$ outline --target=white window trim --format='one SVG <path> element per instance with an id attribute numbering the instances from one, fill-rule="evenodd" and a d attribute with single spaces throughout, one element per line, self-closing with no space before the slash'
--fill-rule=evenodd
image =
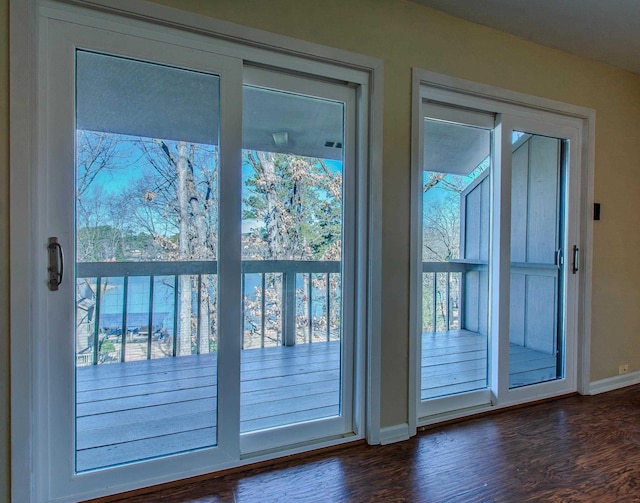
<path id="1" fill-rule="evenodd" d="M 421 303 L 419 276 L 422 258 L 420 242 L 422 221 L 421 184 L 422 171 L 420 134 L 422 117 L 422 102 L 425 97 L 444 103 L 497 113 L 517 111 L 518 115 L 534 119 L 552 113 L 554 122 L 570 126 L 579 123 L 582 132 L 581 171 L 581 201 L 579 228 L 582 269 L 579 286 L 578 319 L 577 391 L 582 394 L 589 394 L 590 372 L 592 264 L 593 224 L 591 214 L 594 197 L 595 110 L 588 108 L 533 96 L 513 91 L 420 69 L 413 68 L 412 80 L 411 226 L 410 251 L 410 327 L 408 387 L 410 399 L 408 407 L 409 433 L 415 435 L 417 426 L 460 417 L 474 413 L 514 405 L 515 401 L 496 406 L 487 405 L 454 411 L 422 420 L 418 416 L 418 404 L 420 400 L 420 390 L 417 384 L 420 370 L 420 360 L 419 335 L 421 331 L 418 315 Z"/>
<path id="2" fill-rule="evenodd" d="M 348 78 L 359 86 L 357 100 L 369 110 L 359 130 L 357 159 L 367 168 L 367 182 L 358 184 L 358 199 L 365 202 L 360 208 L 358 224 L 361 254 L 357 287 L 362 297 L 357 304 L 362 306 L 355 314 L 355 330 L 364 334 L 364 343 L 358 346 L 356 374 L 363 377 L 354 392 L 361 407 L 354 410 L 355 423 L 359 425 L 357 435 L 372 444 L 380 443 L 380 374 L 381 356 L 380 341 L 381 263 L 383 63 L 378 59 L 291 38 L 139 0 L 61 0 L 55 4 L 63 9 L 67 3 L 117 15 L 123 19 L 140 19 L 154 24 L 160 30 L 175 29 L 212 38 L 229 55 L 242 55 L 245 60 L 283 69 L 290 68 L 302 73 L 321 74 L 328 78 Z M 33 399 L 35 367 L 32 357 L 33 341 L 32 285 L 42 279 L 33 274 L 31 266 L 45 252 L 33 237 L 35 180 L 33 169 L 38 145 L 37 88 L 38 5 L 47 0 L 10 0 L 10 249 L 11 433 L 11 493 L 13 501 L 33 501 L 35 494 L 33 447 L 35 440 L 34 418 L 39 406 Z M 277 453 L 286 455 L 352 440 L 347 438 L 301 446 Z M 271 454 L 240 461 L 239 465 L 272 458 Z"/>

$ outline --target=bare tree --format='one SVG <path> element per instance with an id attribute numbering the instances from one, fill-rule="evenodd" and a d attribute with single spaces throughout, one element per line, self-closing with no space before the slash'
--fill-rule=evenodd
<path id="1" fill-rule="evenodd" d="M 140 142 L 140 146 L 152 170 L 137 188 L 138 196 L 143 204 L 137 203 L 137 212 L 139 224 L 148 230 L 161 250 L 164 259 L 185 261 L 211 259 L 216 259 L 217 233 L 217 180 L 218 158 L 216 149 L 183 141 L 171 142 L 156 138 L 152 143 Z M 177 353 L 182 355 L 194 352 L 205 353 L 210 351 L 211 338 L 215 337 L 216 309 L 214 281 L 211 275 L 204 275 L 199 279 L 186 275 L 179 275 L 179 328 Z M 167 225 L 175 226 L 177 243 L 167 237 Z M 193 313 L 193 294 L 199 298 L 199 316 Z M 199 347 L 194 347 L 195 341 L 194 332 L 200 334 Z M 164 232 L 158 232 L 157 225 L 160 220 L 165 227 Z"/>
<path id="2" fill-rule="evenodd" d="M 245 165 L 251 167 L 252 171 L 245 183 L 244 203 L 245 207 L 244 217 L 256 222 L 252 231 L 243 237 L 243 259 L 283 260 L 340 260 L 342 243 L 342 171 L 329 169 L 325 162 L 319 159 L 257 151 L 244 151 Z M 276 344 L 280 339 L 277 331 L 281 329 L 282 310 L 281 299 L 282 278 L 278 276 L 270 276 L 262 292 L 262 286 L 257 286 L 253 295 L 246 295 L 244 299 L 247 341 L 245 347 L 254 342 L 261 327 L 251 327 L 251 320 L 264 318 L 269 327 L 264 329 L 268 339 Z M 340 308 L 335 308 L 317 319 L 309 318 L 307 311 L 300 307 L 309 300 L 307 296 L 309 278 L 305 276 L 303 282 L 305 286 L 297 291 L 298 305 L 296 320 L 296 325 L 301 333 L 311 325 L 315 328 L 333 323 L 334 328 L 339 324 Z M 330 280 L 330 299 L 325 299 L 325 305 L 339 306 L 340 298 L 339 285 L 334 278 Z M 327 279 L 325 275 L 312 278 L 313 288 L 320 293 L 318 298 L 326 295 Z M 262 313 L 262 302 L 263 296 L 266 313 Z M 302 335 L 299 342 L 305 342 Z"/>
<path id="3" fill-rule="evenodd" d="M 87 260 L 163 260 L 186 261 L 216 259 L 218 242 L 218 152 L 216 147 L 181 141 L 128 137 L 103 133 L 79 132 L 78 203 L 78 223 L 82 222 L 82 256 Z M 313 260 L 339 260 L 341 256 L 342 224 L 342 178 L 340 170 L 329 168 L 322 160 L 266 152 L 244 151 L 244 165 L 253 171 L 245 183 L 244 216 L 256 221 L 255 230 L 243 236 L 243 258 L 248 259 Z M 193 276 L 181 275 L 178 280 L 178 354 L 208 351 L 215 347 L 216 319 L 216 275 Z M 281 319 L 281 296 L 281 275 L 271 275 L 264 296 L 269 315 L 270 333 L 276 335 Z M 106 192 L 111 180 L 119 175 L 120 170 L 128 183 L 115 183 L 113 192 Z M 332 279 L 331 286 L 334 304 L 339 302 L 339 288 Z M 248 311 L 258 309 L 251 302 L 259 297 L 253 296 L 249 301 Z M 318 283 L 327 280 L 314 278 L 314 288 L 323 288 Z M 339 315 L 332 314 L 332 324 L 339 323 Z M 199 314 L 194 309 L 196 295 L 199 299 Z M 200 334 L 200 346 L 196 347 L 196 334 Z"/>

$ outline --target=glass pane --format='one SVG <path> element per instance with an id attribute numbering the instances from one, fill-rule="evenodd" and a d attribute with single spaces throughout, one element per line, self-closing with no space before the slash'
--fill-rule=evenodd
<path id="1" fill-rule="evenodd" d="M 487 388 L 488 295 L 489 222 L 490 218 L 490 166 L 491 130 L 435 120 L 425 119 L 424 124 L 424 168 L 422 184 L 423 198 L 422 231 L 422 322 L 421 399 L 424 400 Z"/>
<path id="2" fill-rule="evenodd" d="M 510 327 L 509 382 L 511 388 L 557 379 L 563 376 L 561 327 L 560 310 L 561 267 L 558 258 L 558 252 L 562 247 L 562 163 L 563 143 L 560 139 L 519 133 L 514 145 L 512 168 Z"/>
<path id="3" fill-rule="evenodd" d="M 241 368 L 241 432 L 255 431 L 340 415 L 340 362 L 342 336 L 341 271 L 343 220 L 343 143 L 344 103 L 245 85 L 244 90 L 243 149 L 243 223 L 242 228 L 243 258 L 243 334 Z"/>
<path id="4" fill-rule="evenodd" d="M 208 447 L 217 445 L 217 288 L 219 77 L 211 75 L 79 50 L 76 56 L 76 184 L 76 471 L 80 472 Z"/>

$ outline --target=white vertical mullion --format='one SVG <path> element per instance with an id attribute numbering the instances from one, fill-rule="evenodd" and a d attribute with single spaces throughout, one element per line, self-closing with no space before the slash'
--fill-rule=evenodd
<path id="1" fill-rule="evenodd" d="M 242 299 L 241 284 L 241 221 L 242 179 L 242 64 L 238 59 L 237 64 L 230 65 L 227 71 L 222 74 L 220 82 L 220 131 L 218 264 L 218 321 L 219 325 L 218 340 L 218 446 L 232 459 L 240 459 L 240 366 Z"/>
<path id="2" fill-rule="evenodd" d="M 11 323 L 9 327 L 10 375 L 10 444 L 20 448 L 11 448 L 11 468 L 10 477 L 12 501 L 32 501 L 37 499 L 36 488 L 40 486 L 36 479 L 42 470 L 36 471 L 38 459 L 33 454 L 39 438 L 33 418 L 38 408 L 34 378 L 35 316 L 24 306 L 32 306 L 35 312 L 39 312 L 34 284 L 40 279 L 31 266 L 37 262 L 36 241 L 32 224 L 35 210 L 34 170 L 37 160 L 37 123 L 36 100 L 32 99 L 36 93 L 37 57 L 35 3 L 31 0 L 11 0 L 9 8 L 10 65 L 9 102 L 10 123 L 9 140 L 10 239 L 9 243 L 10 263 L 10 290 L 9 295 Z"/>
<path id="3" fill-rule="evenodd" d="M 366 288 L 361 281 L 366 277 L 363 261 L 359 261 L 358 257 L 364 254 L 358 248 L 367 242 L 357 230 L 366 230 L 366 226 L 358 222 L 358 218 L 366 215 L 366 211 L 361 213 L 357 202 L 366 205 L 366 198 L 359 198 L 358 189 L 366 188 L 366 184 L 357 185 L 363 173 L 358 169 L 356 153 L 357 146 L 356 89 L 351 87 L 345 93 L 343 127 L 344 134 L 343 141 L 343 243 L 342 288 L 345 292 L 345 285 L 352 285 L 354 291 L 343 299 L 343 319 L 349 323 L 341 336 L 341 414 L 344 424 L 343 431 L 358 431 L 358 426 L 354 418 L 358 416 L 354 399 L 356 395 L 355 385 L 359 382 L 356 372 L 355 350 L 360 340 L 360 332 L 363 325 L 362 316 L 366 314 L 366 310 L 361 310 L 358 306 L 367 304 L 359 301 Z"/>
<path id="4" fill-rule="evenodd" d="M 576 129 L 575 134 L 568 136 L 569 144 L 566 174 L 565 199 L 565 253 L 564 266 L 562 270 L 565 280 L 564 285 L 565 289 L 562 308 L 564 315 L 565 345 L 564 351 L 565 367 L 565 379 L 570 383 L 571 389 L 580 389 L 581 377 L 578 372 L 579 355 L 578 351 L 578 329 L 580 322 L 579 315 L 580 281 L 585 275 L 585 262 L 584 257 L 585 243 L 580 231 L 580 191 L 582 174 L 580 170 L 582 163 L 579 143 L 580 131 Z M 577 274 L 569 273 L 569 252 L 574 243 L 580 247 L 580 269 Z"/>
<path id="5" fill-rule="evenodd" d="M 497 117 L 497 122 L 494 135 L 494 157 L 492 177 L 491 205 L 493 214 L 491 231 L 490 270 L 490 346 L 491 350 L 490 367 L 490 387 L 499 404 L 505 398 L 509 388 L 509 337 L 510 259 L 511 197 L 512 146 L 511 142 L 512 126 L 508 116 L 502 114 Z"/>
<path id="6" fill-rule="evenodd" d="M 409 294 L 410 298 L 409 325 L 410 331 L 409 335 L 408 388 L 409 403 L 408 412 L 409 436 L 415 435 L 417 431 L 417 420 L 422 411 L 417 410 L 421 399 L 422 318 L 422 277 L 423 207 L 423 194 L 422 190 L 424 147 L 424 114 L 420 80 L 414 68 L 412 87 L 412 138 L 410 192 L 411 209 L 410 220 L 410 259 Z"/>
<path id="7" fill-rule="evenodd" d="M 582 121 L 576 141 L 576 168 L 581 174 L 576 189 L 577 206 L 576 225 L 583 251 L 582 263 L 583 269 L 576 287 L 577 291 L 576 310 L 577 324 L 579 351 L 577 355 L 577 365 L 579 365 L 577 380 L 578 391 L 582 394 L 590 394 L 591 337 L 592 275 L 593 261 L 592 257 L 593 243 L 593 220 L 591 216 L 594 200 L 595 127 L 596 115 L 595 110 L 589 110 L 586 119 Z"/>
<path id="8" fill-rule="evenodd" d="M 365 434 L 368 444 L 378 444 L 380 437 L 381 385 L 381 338 L 380 334 L 381 280 L 380 266 L 381 262 L 382 166 L 383 68 L 382 61 L 371 69 L 370 82 L 360 85 L 358 96 L 358 169 L 366 171 L 368 184 L 366 221 L 367 225 L 367 271 L 366 296 L 367 314 L 364 339 L 359 341 L 360 349 L 357 355 L 364 369 L 357 374 L 361 381 L 359 388 L 362 392 L 358 400 L 364 410 L 364 422 L 360 424 L 360 431 Z"/>
<path id="9" fill-rule="evenodd" d="M 47 25 L 47 39 L 40 39 L 40 67 L 43 78 L 41 95 L 47 94 L 47 103 L 41 102 L 38 112 L 41 123 L 39 139 L 42 143 L 39 152 L 38 203 L 44 211 L 39 223 L 37 242 L 42 252 L 48 236 L 57 236 L 64 251 L 67 264 L 75 264 L 74 208 L 75 194 L 74 168 L 75 164 L 75 47 L 68 34 L 58 26 Z M 43 481 L 37 492 L 48 498 L 64 495 L 75 469 L 75 422 L 76 392 L 74 354 L 74 323 L 75 267 L 68 267 L 58 291 L 51 292 L 41 287 L 39 300 L 46 313 L 46 326 L 37 331 L 37 345 L 43 349 L 37 356 L 38 406 L 44 408 L 46 416 L 37 418 L 37 432 L 43 440 L 37 453 L 46 457 L 38 461 L 34 468 L 51 473 L 51 480 Z M 43 255 L 36 257 L 37 271 L 43 272 L 43 266 L 46 262 Z M 54 59 L 58 63 L 54 66 L 48 63 Z M 61 459 L 54 461 L 58 454 Z"/>

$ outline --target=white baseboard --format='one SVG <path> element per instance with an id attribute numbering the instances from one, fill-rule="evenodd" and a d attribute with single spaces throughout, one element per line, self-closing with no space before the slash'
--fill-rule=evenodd
<path id="1" fill-rule="evenodd" d="M 636 371 L 628 374 L 625 374 L 603 379 L 602 380 L 594 381 L 589 384 L 589 395 L 593 395 L 637 384 L 640 384 L 640 371 Z"/>
<path id="2" fill-rule="evenodd" d="M 407 422 L 400 424 L 388 427 L 384 427 L 380 429 L 380 443 L 384 445 L 402 441 L 410 439 L 409 430 L 409 426 Z"/>

